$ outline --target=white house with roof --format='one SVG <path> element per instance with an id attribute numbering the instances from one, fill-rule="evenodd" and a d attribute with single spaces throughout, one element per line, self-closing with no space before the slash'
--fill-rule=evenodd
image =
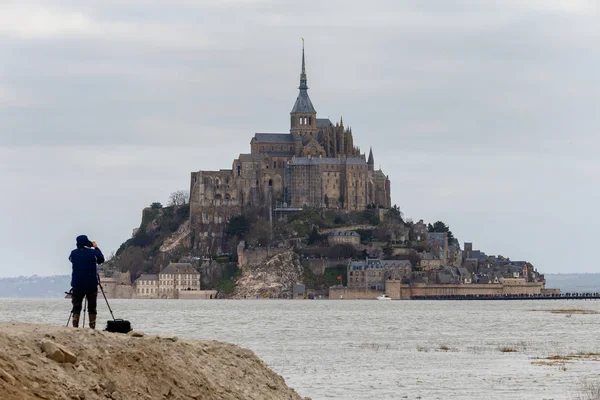
<path id="1" fill-rule="evenodd" d="M 159 294 L 159 282 L 157 274 L 142 274 L 134 283 L 134 290 L 136 298 L 158 298 Z"/>
<path id="2" fill-rule="evenodd" d="M 200 273 L 189 263 L 171 263 L 158 273 L 158 285 L 159 291 L 158 293 L 160 298 L 178 298 L 179 292 L 186 291 L 198 291 L 201 289 L 200 280 Z"/>

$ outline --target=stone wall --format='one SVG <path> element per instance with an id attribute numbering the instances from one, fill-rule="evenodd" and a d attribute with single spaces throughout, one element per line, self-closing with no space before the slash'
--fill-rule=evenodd
<path id="1" fill-rule="evenodd" d="M 107 277 L 102 273 L 99 274 L 102 287 L 107 298 L 114 299 L 122 298 L 129 299 L 134 297 L 134 289 L 130 282 L 130 276 L 129 272 L 114 272 L 111 277 Z M 102 296 L 101 292 L 98 296 Z"/>
<path id="2" fill-rule="evenodd" d="M 337 286 L 329 288 L 329 299 L 336 300 L 344 299 L 349 300 L 355 299 L 366 300 L 374 300 L 379 296 L 383 294 L 383 292 L 373 290 L 361 289 L 352 289 L 344 287 Z"/>
<path id="3" fill-rule="evenodd" d="M 389 280 L 385 282 L 385 291 L 387 295 L 393 299 L 409 299 L 413 296 L 428 296 L 451 295 L 491 295 L 514 294 L 541 294 L 544 287 L 544 282 L 529 282 L 525 284 L 518 284 L 514 285 L 508 284 L 444 284 L 434 285 L 422 284 L 410 285 L 402 284 L 396 280 Z"/>
<path id="4" fill-rule="evenodd" d="M 180 291 L 178 294 L 178 299 L 183 300 L 206 299 L 216 299 L 217 291 L 215 290 L 200 290 L 198 291 Z"/>
<path id="5" fill-rule="evenodd" d="M 314 258 L 307 258 L 302 260 L 302 265 L 310 269 L 314 275 L 324 275 L 325 269 L 340 266 L 346 267 L 348 263 L 348 259 L 345 258 L 341 259 L 336 259 Z"/>
<path id="6" fill-rule="evenodd" d="M 259 264 L 276 255 L 284 253 L 291 250 L 287 248 L 271 247 L 261 247 L 250 249 L 244 249 L 240 246 L 238 246 L 238 267 L 242 268 L 245 266 L 255 264 Z"/>

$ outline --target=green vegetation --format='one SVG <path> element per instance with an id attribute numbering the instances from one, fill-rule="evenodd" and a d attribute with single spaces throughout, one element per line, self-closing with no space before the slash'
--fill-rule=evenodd
<path id="1" fill-rule="evenodd" d="M 428 224 L 428 232 L 435 232 L 440 233 L 447 232 L 448 240 L 450 243 L 454 238 L 452 232 L 451 232 L 449 227 L 445 223 L 441 221 L 438 221 L 433 224 Z"/>
<path id="2" fill-rule="evenodd" d="M 323 275 L 316 275 L 307 267 L 304 268 L 303 280 L 307 288 L 319 290 L 323 290 L 335 285 L 339 285 L 340 281 L 338 278 L 341 274 L 342 278 L 342 284 L 347 286 L 347 269 L 345 265 L 339 265 L 335 267 L 326 269 Z"/>
<path id="3" fill-rule="evenodd" d="M 230 280 L 225 280 L 221 281 L 218 285 L 219 291 L 227 295 L 233 294 L 236 284 L 234 280 L 228 279 Z"/>

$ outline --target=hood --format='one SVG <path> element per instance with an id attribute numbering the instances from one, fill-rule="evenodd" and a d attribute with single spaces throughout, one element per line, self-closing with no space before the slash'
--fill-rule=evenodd
<path id="1" fill-rule="evenodd" d="M 90 241 L 86 235 L 81 235 L 77 237 L 76 240 L 77 247 L 91 247 L 92 245 L 91 241 Z"/>

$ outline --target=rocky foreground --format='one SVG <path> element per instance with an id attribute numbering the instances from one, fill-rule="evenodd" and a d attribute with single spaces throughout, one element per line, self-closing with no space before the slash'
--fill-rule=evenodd
<path id="1" fill-rule="evenodd" d="M 144 399 L 180 399 L 225 400 L 231 399 L 298 400 L 302 399 L 295 391 L 287 387 L 283 379 L 268 368 L 252 351 L 228 344 L 212 341 L 182 341 L 174 337 L 145 336 L 141 337 L 90 330 L 21 323 L 0 323 L 0 400 L 53 399 L 107 399 L 121 400 Z"/>

